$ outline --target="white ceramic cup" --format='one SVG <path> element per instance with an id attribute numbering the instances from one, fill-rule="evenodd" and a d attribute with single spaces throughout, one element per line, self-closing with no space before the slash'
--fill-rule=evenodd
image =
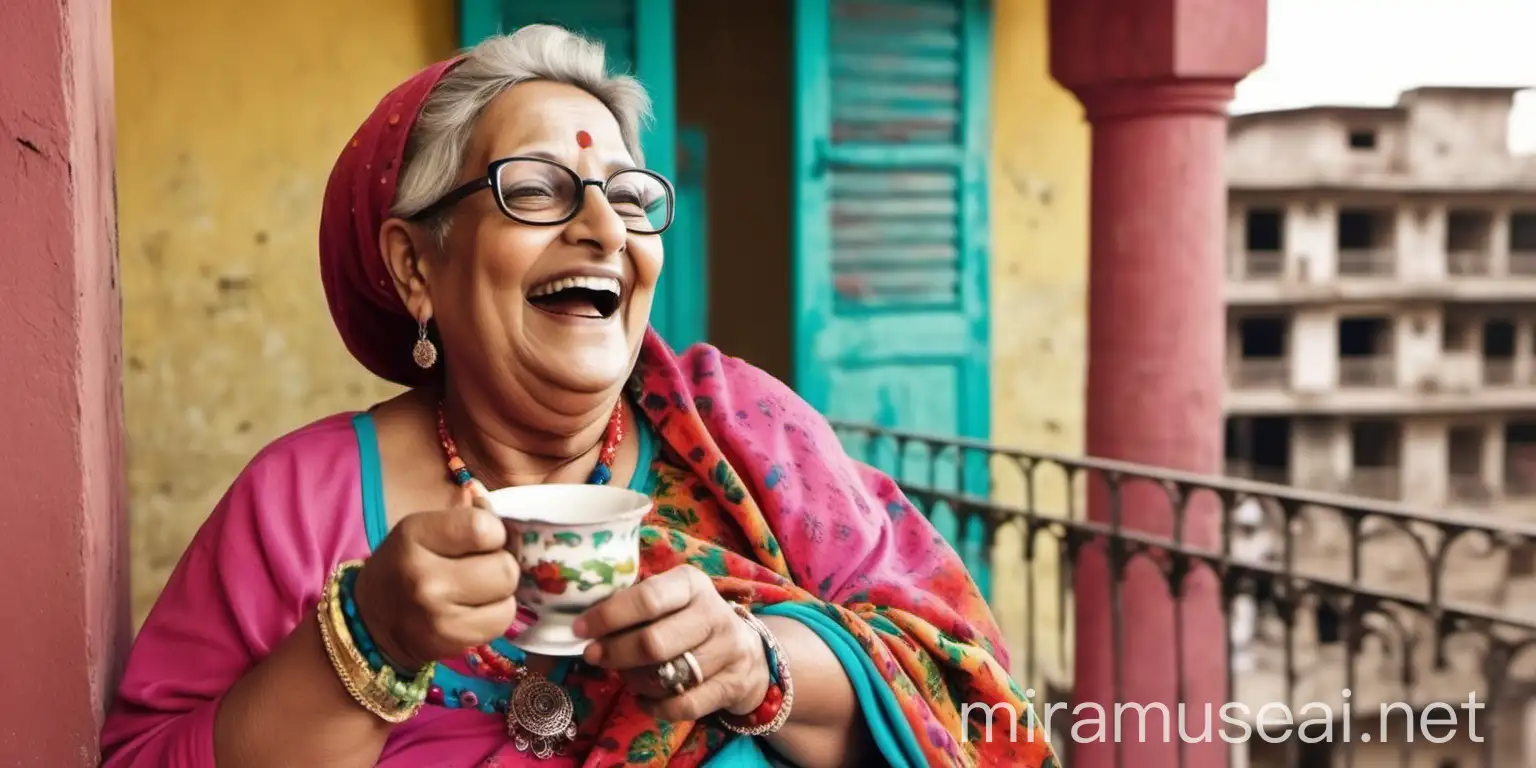
<path id="1" fill-rule="evenodd" d="M 553 656 L 578 656 L 591 641 L 578 638 L 571 627 L 576 617 L 596 603 L 635 583 L 639 568 L 639 529 L 653 502 L 649 497 L 631 490 L 602 485 L 576 484 L 551 484 L 511 487 L 492 491 L 474 502 L 511 523 L 509 546 L 522 570 L 516 596 L 519 604 L 536 614 L 538 618 L 510 642 L 530 653 Z"/>

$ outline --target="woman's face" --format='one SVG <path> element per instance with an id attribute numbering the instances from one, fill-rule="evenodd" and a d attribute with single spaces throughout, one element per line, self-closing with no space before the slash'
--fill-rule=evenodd
<path id="1" fill-rule="evenodd" d="M 494 190 L 480 191 L 459 202 L 449 213 L 450 228 L 441 253 L 420 260 L 421 283 L 427 310 L 438 326 L 452 376 L 471 375 L 512 396 L 532 396 L 546 406 L 573 413 L 588 406 L 591 396 L 621 387 L 631 368 L 646 328 L 663 259 L 661 236 L 629 233 L 625 217 L 633 223 L 634 212 L 618 189 L 606 196 L 597 186 L 586 186 L 579 214 L 564 224 L 540 226 L 516 222 L 500 212 Z M 583 180 L 604 180 L 618 170 L 635 166 L 613 114 L 593 96 L 573 86 L 537 81 L 519 84 L 501 94 L 487 108 L 474 129 L 458 182 L 483 178 L 490 162 L 509 157 L 542 157 L 573 169 Z M 556 187 L 570 188 L 569 179 L 556 168 L 520 163 L 515 178 L 510 170 L 503 178 L 507 206 L 523 218 L 536 218 Z"/>

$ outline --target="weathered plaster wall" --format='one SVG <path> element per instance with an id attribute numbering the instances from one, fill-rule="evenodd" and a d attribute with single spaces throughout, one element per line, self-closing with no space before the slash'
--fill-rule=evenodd
<path id="1" fill-rule="evenodd" d="M 992 432 L 995 443 L 1077 455 L 1083 451 L 1086 350 L 1086 288 L 1088 253 L 1088 131 L 1078 102 L 1051 78 L 1048 68 L 1047 0 L 1014 0 L 995 4 L 993 103 L 994 136 L 991 161 L 993 402 Z M 1013 649 L 1015 673 L 1023 675 L 1028 606 L 1021 536 L 1002 535 L 994 562 L 994 608 Z M 1059 655 L 1056 542 L 1042 537 L 1035 576 L 1035 655 L 1038 662 L 1057 662 Z M 1035 504 L 1046 511 L 1066 509 L 1066 488 L 1060 473 L 1041 472 L 1035 490 Z M 1023 483 L 1010 468 L 998 466 L 998 500 L 1023 505 Z"/>
<path id="2" fill-rule="evenodd" d="M 320 200 L 334 155 L 385 90 L 432 60 L 451 54 L 454 43 L 453 5 L 439 0 L 271 0 L 259 6 L 191 0 L 127 0 L 114 4 L 117 82 L 125 391 L 135 619 L 142 619 L 194 532 L 244 464 L 273 437 L 331 412 L 365 406 L 392 391 L 363 371 L 344 351 L 329 320 L 318 276 L 316 240 Z"/>
<path id="3" fill-rule="evenodd" d="M 0 665 L 10 679 L 43 670 L 48 683 L 0 700 L 0 755 L 7 766 L 57 768 L 94 766 L 98 736 L 127 639 L 122 508 L 119 306 L 113 190 L 113 106 L 109 8 L 103 0 L 63 3 L 40 0 L 6 0 L 0 20 L 0 220 L 6 269 L 0 275 L 0 327 L 7 329 L 0 365 L 0 536 L 0 612 L 10 627 Z"/>

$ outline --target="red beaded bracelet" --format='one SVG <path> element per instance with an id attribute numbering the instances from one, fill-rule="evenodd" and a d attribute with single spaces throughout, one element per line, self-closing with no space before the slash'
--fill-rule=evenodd
<path id="1" fill-rule="evenodd" d="M 766 736 L 778 731 L 788 719 L 794 698 L 794 692 L 787 656 L 770 629 L 743 605 L 738 604 L 733 607 L 739 616 L 762 638 L 772 674 L 770 685 L 761 704 L 751 712 L 743 716 L 735 716 L 722 711 L 717 717 L 722 726 L 738 734 L 750 736 Z"/>

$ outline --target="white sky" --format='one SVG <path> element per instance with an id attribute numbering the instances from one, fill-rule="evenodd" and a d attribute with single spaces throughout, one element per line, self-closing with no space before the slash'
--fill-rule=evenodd
<path id="1" fill-rule="evenodd" d="M 1495 85 L 1536 86 L 1536 0 L 1269 0 L 1269 37 L 1267 63 L 1238 86 L 1233 112 L 1328 104 L 1351 105 L 1391 105 L 1399 92 L 1419 85 Z M 1536 90 L 1518 95 L 1510 142 L 1517 152 L 1536 152 Z"/>

